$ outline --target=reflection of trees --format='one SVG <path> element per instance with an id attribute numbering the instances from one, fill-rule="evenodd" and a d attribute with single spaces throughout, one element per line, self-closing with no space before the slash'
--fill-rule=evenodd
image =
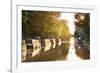
<path id="1" fill-rule="evenodd" d="M 90 14 L 88 13 L 76 13 L 75 16 L 75 22 L 76 28 L 75 26 L 76 30 L 74 35 L 76 39 L 77 38 L 80 37 L 82 42 L 84 41 L 85 43 L 85 44 L 89 45 L 90 43 Z M 89 51 L 90 48 L 84 48 L 85 47 L 84 44 L 84 43 L 82 44 L 83 46 L 83 48 L 80 48 L 80 50 L 77 46 L 76 49 L 76 54 L 82 58 L 84 59 L 88 59 L 90 56 L 90 49 Z M 82 46 L 81 46 L 81 47 L 82 47 Z"/>
<path id="2" fill-rule="evenodd" d="M 39 55 L 37 55 L 29 60 L 30 62 L 33 61 L 50 61 L 61 60 L 65 60 L 66 58 L 66 56 L 68 52 L 68 48 L 66 49 L 64 48 L 70 46 L 67 44 L 62 44 L 60 47 L 52 48 L 48 51 L 44 52 Z"/>
<path id="3" fill-rule="evenodd" d="M 78 48 L 78 46 L 74 47 L 76 48 L 76 56 L 77 54 L 80 58 L 85 59 L 90 59 L 90 51 L 88 50 L 84 47 Z"/>

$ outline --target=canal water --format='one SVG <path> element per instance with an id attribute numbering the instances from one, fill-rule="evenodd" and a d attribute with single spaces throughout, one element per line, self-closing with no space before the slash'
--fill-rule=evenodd
<path id="1" fill-rule="evenodd" d="M 68 55 L 66 57 L 67 62 L 69 59 L 69 61 L 73 61 L 76 60 L 74 61 L 79 60 L 83 60 L 81 58 L 77 56 L 75 52 L 76 52 L 75 45 L 75 39 L 76 38 L 72 37 L 70 39 L 70 45 Z"/>
<path id="2" fill-rule="evenodd" d="M 63 19 L 67 21 L 66 24 L 69 28 L 69 31 L 71 35 L 74 35 L 75 30 L 74 17 L 74 13 L 61 13 L 61 15 L 60 19 Z M 69 59 L 69 61 L 76 60 L 82 60 L 76 55 L 75 51 L 76 53 L 75 44 L 75 39 L 76 38 L 72 37 L 70 39 L 70 45 L 68 55 L 66 57 L 67 62 Z"/>

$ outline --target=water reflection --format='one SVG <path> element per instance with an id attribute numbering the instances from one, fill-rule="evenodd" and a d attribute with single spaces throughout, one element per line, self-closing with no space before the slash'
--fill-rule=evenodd
<path id="1" fill-rule="evenodd" d="M 81 58 L 79 58 L 76 54 L 75 43 L 75 39 L 76 38 L 72 37 L 70 39 L 70 45 L 68 54 L 69 55 L 65 58 L 70 61 L 75 60 L 81 60 Z"/>
<path id="2" fill-rule="evenodd" d="M 60 39 L 56 40 L 58 39 L 46 39 L 39 41 L 41 40 L 32 39 L 28 40 L 28 42 L 24 40 L 22 42 L 22 59 L 23 63 L 25 60 L 25 62 L 40 61 L 55 61 L 59 60 L 74 61 L 86 59 L 89 59 L 90 56 L 89 55 L 90 53 L 88 52 L 90 51 L 85 48 L 84 47 L 84 46 L 81 42 L 81 45 L 78 44 L 78 42 L 77 38 L 76 38 L 72 36 L 70 39 L 70 43 L 69 41 L 64 41 Z"/>
<path id="3" fill-rule="evenodd" d="M 38 61 L 50 61 L 65 60 L 66 59 L 66 55 L 68 54 L 69 47 L 68 49 L 69 45 L 69 42 L 68 41 L 64 41 L 60 39 L 39 39 L 41 40 L 33 39 L 29 39 L 27 40 L 23 40 L 22 43 L 22 59 L 23 63 L 25 60 L 25 62 Z"/>

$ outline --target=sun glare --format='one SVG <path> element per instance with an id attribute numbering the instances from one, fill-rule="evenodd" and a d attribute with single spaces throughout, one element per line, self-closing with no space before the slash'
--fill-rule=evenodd
<path id="1" fill-rule="evenodd" d="M 75 30 L 74 19 L 74 13 L 61 13 L 61 15 L 60 19 L 63 19 L 67 21 L 69 23 L 66 23 L 69 28 L 69 32 L 73 35 Z"/>

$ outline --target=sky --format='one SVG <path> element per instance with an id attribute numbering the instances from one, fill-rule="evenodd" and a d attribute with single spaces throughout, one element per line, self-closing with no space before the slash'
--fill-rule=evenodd
<path id="1" fill-rule="evenodd" d="M 69 28 L 69 32 L 73 35 L 75 30 L 74 19 L 74 13 L 61 13 L 61 15 L 60 19 L 63 19 L 67 21 L 69 23 L 66 23 Z"/>

